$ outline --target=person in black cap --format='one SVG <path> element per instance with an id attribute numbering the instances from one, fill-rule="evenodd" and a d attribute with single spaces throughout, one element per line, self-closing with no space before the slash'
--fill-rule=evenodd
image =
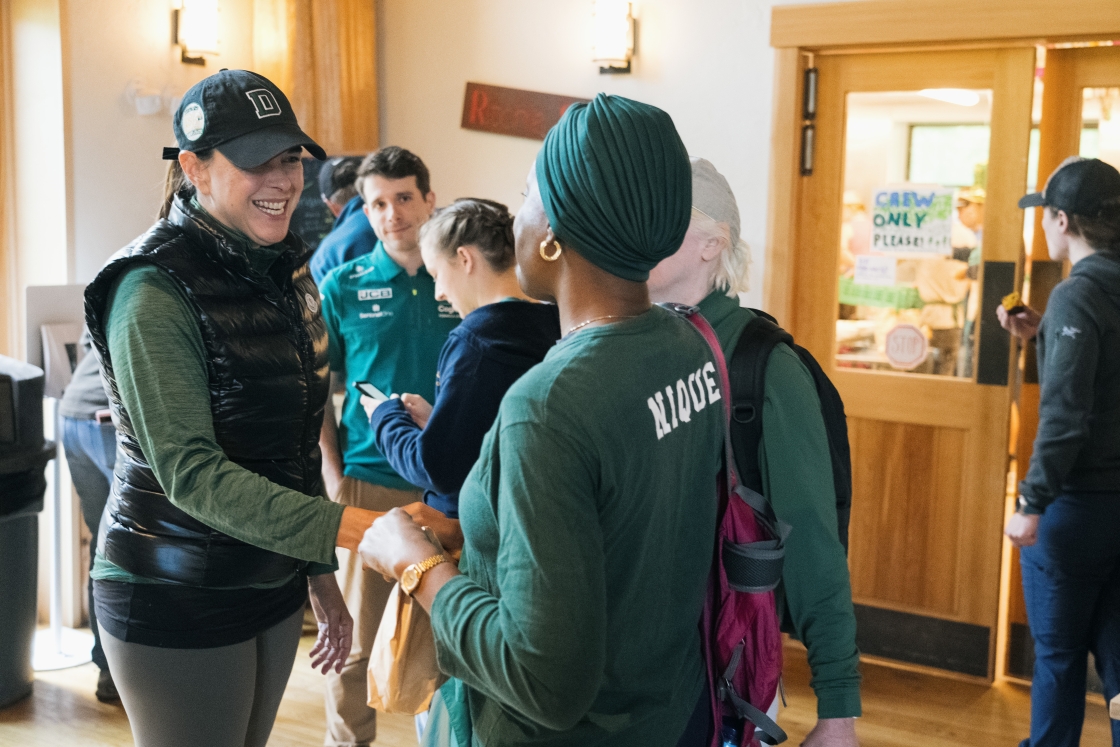
<path id="1" fill-rule="evenodd" d="M 339 219 L 344 209 L 358 194 L 355 184 L 357 175 L 357 171 L 362 159 L 358 157 L 338 157 L 327 160 L 322 166 L 318 175 L 318 183 L 322 200 L 335 218 Z"/>
<path id="2" fill-rule="evenodd" d="M 1030 736 L 1020 747 L 1077 746 L 1084 718 L 1087 657 L 1092 652 L 1108 701 L 1120 694 L 1120 528 L 1120 171 L 1097 159 L 1070 158 L 1052 174 L 1043 192 L 1023 197 L 1018 206 L 1043 208 L 1042 225 L 1052 260 L 1071 262 L 1071 274 L 1052 291 L 1043 316 L 1028 307 L 1012 315 L 1000 305 L 996 312 L 1003 327 L 1026 341 L 1037 336 L 1038 371 L 1041 388 L 1038 429 L 1027 475 L 1020 485 L 1017 511 L 1008 522 L 1004 533 L 1021 549 L 1023 587 L 1035 655 Z M 1120 747 L 1120 721 L 1111 721 L 1113 747 Z"/>
<path id="3" fill-rule="evenodd" d="M 336 216 L 334 226 L 320 243 L 310 261 L 309 267 L 316 284 L 320 284 L 329 272 L 340 265 L 372 252 L 378 243 L 378 237 L 364 211 L 364 200 L 357 190 L 357 173 L 363 158 L 355 157 L 328 160 L 320 172 L 320 189 L 324 200 Z"/>
<path id="4" fill-rule="evenodd" d="M 328 388 L 327 341 L 316 288 L 306 268 L 310 252 L 288 226 L 303 187 L 302 149 L 323 160 L 324 151 L 301 130 L 287 98 L 269 80 L 248 71 L 224 70 L 189 89 L 173 120 L 178 149 L 165 149 L 164 157 L 175 161 L 167 184 L 177 187 L 157 224 L 111 258 L 86 291 L 86 320 L 103 365 L 120 450 L 91 573 L 100 637 L 139 747 L 265 746 L 294 660 L 309 588 L 320 629 L 313 665 L 339 668 L 349 652 L 352 624 L 334 577 L 336 546 L 356 548 L 362 532 L 379 514 L 330 502 L 323 497 L 318 440 Z"/>

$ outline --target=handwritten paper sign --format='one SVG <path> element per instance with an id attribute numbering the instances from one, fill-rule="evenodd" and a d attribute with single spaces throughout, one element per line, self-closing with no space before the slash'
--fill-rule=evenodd
<path id="1" fill-rule="evenodd" d="M 896 284 L 897 257 L 891 256 L 865 255 L 855 256 L 854 283 L 866 285 L 891 286 Z"/>
<path id="2" fill-rule="evenodd" d="M 891 366 L 897 369 L 906 370 L 911 370 L 925 361 L 929 351 L 928 342 L 924 333 L 917 326 L 910 324 L 898 324 L 887 333 L 885 340 L 885 353 Z"/>
<path id="3" fill-rule="evenodd" d="M 952 255 L 951 235 L 954 189 L 944 187 L 903 184 L 880 188 L 873 192 L 871 251 L 901 255 Z"/>
<path id="4" fill-rule="evenodd" d="M 465 92 L 461 123 L 462 128 L 539 140 L 543 140 L 549 129 L 558 122 L 563 113 L 574 103 L 588 101 L 584 99 L 467 82 Z"/>

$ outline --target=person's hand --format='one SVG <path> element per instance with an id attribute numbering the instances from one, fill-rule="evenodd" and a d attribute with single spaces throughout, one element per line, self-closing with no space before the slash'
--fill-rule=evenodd
<path id="1" fill-rule="evenodd" d="M 403 507 L 404 511 L 409 514 L 418 525 L 430 527 L 435 533 L 446 551 L 453 554 L 463 547 L 463 537 L 460 522 L 456 519 L 452 519 L 436 509 L 422 502 L 416 502 Z"/>
<path id="2" fill-rule="evenodd" d="M 859 743 L 855 729 L 855 718 L 831 718 L 829 719 L 820 719 L 802 743 L 802 747 L 858 747 Z"/>
<path id="3" fill-rule="evenodd" d="M 1037 533 L 1040 515 L 1034 514 L 1023 514 L 1016 511 L 1006 523 L 1004 533 L 1014 545 L 1021 548 L 1034 545 L 1037 541 Z"/>
<path id="4" fill-rule="evenodd" d="M 422 429 L 426 426 L 432 411 L 432 405 L 419 395 L 406 393 L 401 395 L 401 401 L 409 414 L 418 427 Z"/>
<path id="5" fill-rule="evenodd" d="M 321 575 L 313 576 L 308 579 L 311 603 L 318 625 L 318 637 L 309 655 L 312 659 L 312 669 L 319 669 L 326 675 L 332 668 L 339 674 L 351 651 L 353 627 L 353 620 L 348 611 L 334 574 L 327 573 Z"/>
<path id="6" fill-rule="evenodd" d="M 1001 304 L 996 309 L 997 318 L 1004 329 L 1025 342 L 1032 339 L 1037 335 L 1041 320 L 1041 315 L 1031 307 L 1026 307 L 1021 311 L 1013 315 L 1009 314 Z"/>
<path id="7" fill-rule="evenodd" d="M 372 420 L 375 410 L 381 405 L 390 400 L 377 400 L 366 395 L 362 395 L 359 401 L 367 415 L 367 419 Z M 397 394 L 392 394 L 389 399 L 395 399 L 399 398 Z"/>
<path id="8" fill-rule="evenodd" d="M 365 533 L 357 549 L 364 565 L 380 573 L 387 578 L 398 580 L 406 567 L 412 564 L 421 562 L 441 552 L 428 539 L 421 527 L 403 509 L 395 508 L 375 521 Z"/>

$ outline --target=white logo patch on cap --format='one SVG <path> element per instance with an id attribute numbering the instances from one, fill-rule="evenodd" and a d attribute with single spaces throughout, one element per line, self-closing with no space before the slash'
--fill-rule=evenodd
<path id="1" fill-rule="evenodd" d="M 308 293 L 305 296 L 305 302 L 308 308 L 312 313 L 317 313 L 319 306 L 319 302 L 312 294 Z"/>
<path id="2" fill-rule="evenodd" d="M 203 133 L 205 126 L 205 115 L 201 106 L 197 103 L 192 103 L 187 106 L 183 112 L 180 125 L 185 137 L 192 142 L 197 140 Z"/>
<path id="3" fill-rule="evenodd" d="M 260 119 L 273 116 L 278 116 L 282 113 L 280 107 L 272 93 L 268 90 L 263 88 L 249 91 L 246 94 L 255 108 L 256 116 Z"/>

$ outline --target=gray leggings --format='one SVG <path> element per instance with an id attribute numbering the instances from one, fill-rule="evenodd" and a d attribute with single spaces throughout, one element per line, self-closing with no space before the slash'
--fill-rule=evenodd
<path id="1" fill-rule="evenodd" d="M 170 649 L 123 642 L 102 629 L 100 638 L 131 726 L 136 747 L 264 747 L 267 742 L 293 665 L 301 633 L 303 609 L 249 641 L 229 646 L 201 649 Z"/>

